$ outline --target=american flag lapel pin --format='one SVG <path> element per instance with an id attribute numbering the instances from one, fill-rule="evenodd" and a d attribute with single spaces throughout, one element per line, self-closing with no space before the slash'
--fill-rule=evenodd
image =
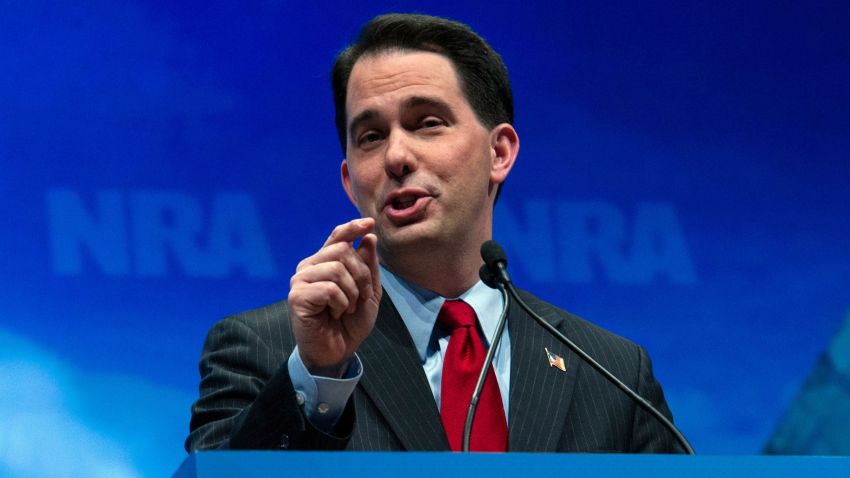
<path id="1" fill-rule="evenodd" d="M 550 367 L 556 367 L 564 373 L 566 369 L 565 363 L 563 358 L 551 352 L 550 352 L 548 348 L 544 347 Z"/>

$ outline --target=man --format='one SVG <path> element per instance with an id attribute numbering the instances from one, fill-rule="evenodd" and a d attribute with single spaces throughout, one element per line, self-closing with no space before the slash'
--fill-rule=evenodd
<path id="1" fill-rule="evenodd" d="M 338 56 L 332 75 L 338 130 L 345 157 L 341 165 L 342 186 L 363 217 L 336 227 L 320 250 L 297 265 L 288 300 L 224 319 L 210 331 L 201 359 L 201 398 L 195 403 L 186 450 L 221 448 L 396 450 L 459 450 L 468 399 L 503 304 L 500 294 L 479 281 L 480 245 L 491 237 L 494 203 L 515 162 L 519 148 L 507 71 L 497 53 L 467 26 L 443 19 L 418 15 L 388 15 L 375 18 L 363 28 L 357 42 Z M 514 306 L 509 311 L 508 326 L 485 384 L 472 435 L 473 451 L 676 452 L 673 438 L 658 423 Z M 525 299 L 535 310 L 609 368 L 613 373 L 669 415 L 660 387 L 654 379 L 648 357 L 640 347 L 526 294 Z"/>

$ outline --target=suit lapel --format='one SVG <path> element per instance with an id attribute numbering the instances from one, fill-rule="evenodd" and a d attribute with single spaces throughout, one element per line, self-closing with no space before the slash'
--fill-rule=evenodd
<path id="1" fill-rule="evenodd" d="M 556 452 L 558 445 L 566 423 L 567 414 L 580 366 L 580 360 L 555 338 L 551 336 L 512 300 L 508 324 L 511 342 L 511 373 L 509 411 L 509 451 Z M 564 359 L 566 367 L 566 373 L 550 365 L 545 352 L 545 348 Z M 562 320 L 557 316 L 543 317 L 557 328 Z"/>
<path id="2" fill-rule="evenodd" d="M 414 345 L 405 325 L 388 295 L 384 291 L 375 328 L 359 349 L 358 353 L 364 365 L 364 372 L 360 384 L 367 395 L 371 398 L 403 445 L 407 450 L 448 450 L 449 446 L 435 401 Z"/>

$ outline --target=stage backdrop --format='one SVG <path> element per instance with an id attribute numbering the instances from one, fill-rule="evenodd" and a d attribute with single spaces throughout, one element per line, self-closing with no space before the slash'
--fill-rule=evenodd
<path id="1" fill-rule="evenodd" d="M 847 452 L 846 433 L 826 433 L 830 424 L 849 423 L 850 331 L 839 332 L 850 303 L 850 60 L 846 2 L 481 2 L 423 6 L 416 2 L 171 2 L 94 0 L 86 2 L 4 2 L 0 19 L 0 339 L 0 475 L 13 476 L 155 477 L 168 475 L 182 459 L 191 403 L 197 395 L 197 360 L 207 329 L 223 316 L 286 298 L 294 265 L 319 247 L 334 226 L 357 216 L 339 185 L 340 152 L 335 133 L 328 74 L 333 57 L 372 15 L 389 11 L 423 11 L 468 22 L 504 55 L 514 87 L 521 153 L 497 207 L 495 236 L 506 247 L 516 284 L 648 348 L 678 424 L 701 454 L 752 454 L 764 451 L 775 432 L 807 438 L 797 448 L 775 439 L 770 452 Z M 824 399 L 815 388 L 800 392 L 804 383 L 823 386 L 830 394 Z M 828 370 L 806 382 L 812 369 Z M 820 420 L 809 421 L 806 414 L 819 410 Z"/>

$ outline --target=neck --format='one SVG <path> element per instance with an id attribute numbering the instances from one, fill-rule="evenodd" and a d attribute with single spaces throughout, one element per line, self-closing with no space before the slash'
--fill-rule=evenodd
<path id="1" fill-rule="evenodd" d="M 468 252 L 427 249 L 426 255 L 418 251 L 414 254 L 396 254 L 390 251 L 381 251 L 380 257 L 383 264 L 395 274 L 414 284 L 432 291 L 444 297 L 457 297 L 472 287 L 479 279 L 479 269 L 483 262 L 478 255 L 478 251 Z"/>

